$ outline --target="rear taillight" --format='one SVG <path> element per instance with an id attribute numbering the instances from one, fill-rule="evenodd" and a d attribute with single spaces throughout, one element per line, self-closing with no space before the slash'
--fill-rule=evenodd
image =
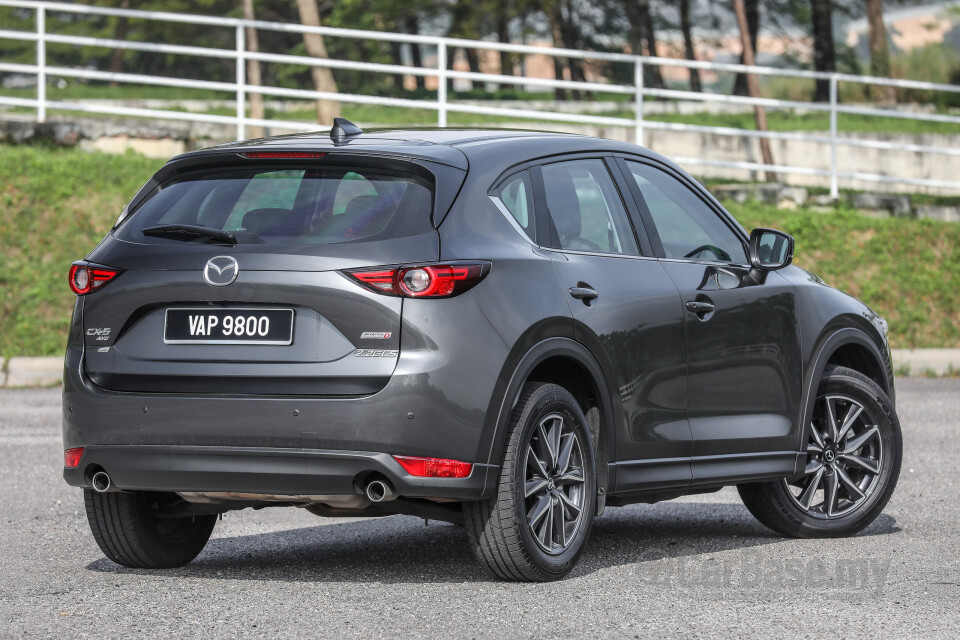
<path id="1" fill-rule="evenodd" d="M 64 468 L 75 468 L 78 466 L 84 451 L 84 448 L 73 448 L 65 450 L 64 455 Z"/>
<path id="2" fill-rule="evenodd" d="M 75 264 L 70 267 L 68 281 L 71 290 L 77 295 L 84 295 L 100 288 L 116 276 L 121 271 L 96 265 L 80 264 Z"/>
<path id="3" fill-rule="evenodd" d="M 414 298 L 441 298 L 455 296 L 468 290 L 481 281 L 491 269 L 489 261 L 464 263 L 432 264 L 386 268 L 382 267 L 367 269 L 348 270 L 345 274 L 369 290 L 386 295 Z"/>
<path id="4" fill-rule="evenodd" d="M 464 478 L 470 475 L 473 464 L 455 460 L 421 457 L 399 456 L 393 456 L 402 467 L 411 475 L 419 477 L 458 478 Z"/>

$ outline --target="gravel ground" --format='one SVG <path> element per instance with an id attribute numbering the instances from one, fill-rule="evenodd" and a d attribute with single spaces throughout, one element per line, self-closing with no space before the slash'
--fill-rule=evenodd
<path id="1" fill-rule="evenodd" d="M 585 555 L 569 579 L 545 585 L 511 584 L 489 580 L 469 553 L 463 528 L 401 516 L 382 519 L 324 520 L 297 509 L 277 509 L 226 515 L 204 552 L 186 568 L 168 571 L 126 570 L 104 559 L 88 531 L 80 491 L 62 483 L 59 390 L 0 391 L 0 477 L 4 486 L 0 527 L 0 636 L 19 637 L 332 637 L 640 637 L 935 637 L 956 638 L 960 621 L 960 510 L 953 496 L 960 480 L 952 462 L 960 458 L 956 417 L 960 412 L 960 379 L 904 379 L 898 385 L 899 411 L 904 428 L 905 460 L 899 486 L 885 513 L 860 536 L 836 540 L 790 540 L 777 537 L 753 520 L 732 489 L 663 503 L 610 509 L 597 522 Z"/>

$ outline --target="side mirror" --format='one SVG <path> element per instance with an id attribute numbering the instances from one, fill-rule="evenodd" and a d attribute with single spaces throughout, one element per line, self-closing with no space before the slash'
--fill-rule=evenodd
<path id="1" fill-rule="evenodd" d="M 762 228 L 758 228 L 751 231 L 750 242 L 750 257 L 751 267 L 750 276 L 757 284 L 762 284 L 765 280 L 767 272 L 781 269 L 791 264 L 794 252 L 795 242 L 792 236 L 777 230 Z"/>

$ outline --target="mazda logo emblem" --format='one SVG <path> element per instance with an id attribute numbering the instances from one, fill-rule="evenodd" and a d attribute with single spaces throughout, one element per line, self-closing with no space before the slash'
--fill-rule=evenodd
<path id="1" fill-rule="evenodd" d="M 239 271 L 238 261 L 234 258 L 229 256 L 217 256 L 208 260 L 203 270 L 203 278 L 206 283 L 212 286 L 226 286 L 232 284 L 237 278 Z"/>

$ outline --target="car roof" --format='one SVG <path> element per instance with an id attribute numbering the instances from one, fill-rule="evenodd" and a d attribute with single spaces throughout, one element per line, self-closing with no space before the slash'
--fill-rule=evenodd
<path id="1" fill-rule="evenodd" d="M 506 166 L 553 154 L 598 151 L 619 151 L 664 159 L 644 148 L 623 142 L 570 133 L 499 128 L 432 128 L 385 128 L 369 129 L 357 135 L 334 141 L 328 131 L 297 133 L 223 144 L 178 156 L 174 161 L 210 154 L 264 150 L 280 151 L 333 150 L 353 151 L 365 154 L 384 154 L 424 159 L 467 170 L 473 162 L 494 163 Z"/>

